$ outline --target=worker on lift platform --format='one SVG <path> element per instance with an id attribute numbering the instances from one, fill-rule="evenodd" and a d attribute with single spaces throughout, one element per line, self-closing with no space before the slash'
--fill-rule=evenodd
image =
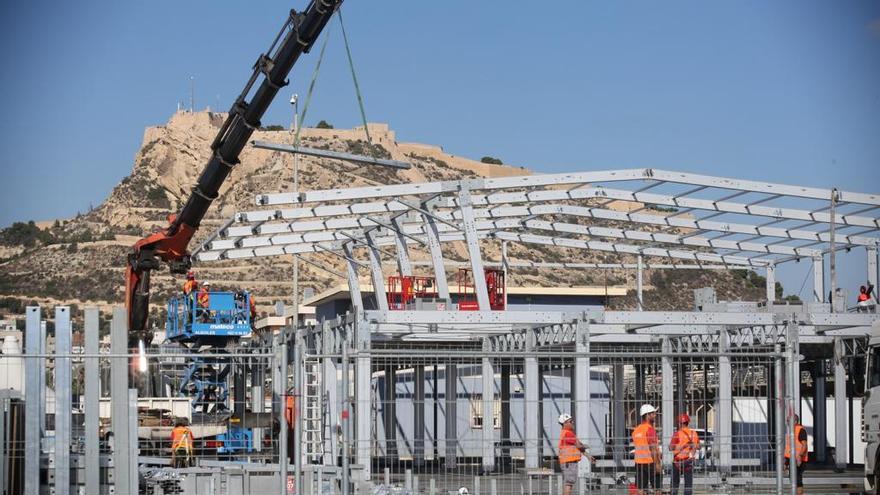
<path id="1" fill-rule="evenodd" d="M 198 310 L 200 317 L 199 321 L 206 323 L 211 322 L 210 303 L 210 295 L 209 295 L 211 284 L 207 281 L 202 284 L 202 287 L 197 296 Z"/>
<path id="2" fill-rule="evenodd" d="M 172 467 L 177 468 L 186 467 L 190 467 L 194 464 L 193 451 L 194 437 L 188 425 L 188 420 L 185 418 L 178 418 L 175 423 L 175 426 L 171 434 Z"/>
<path id="3" fill-rule="evenodd" d="M 874 289 L 873 283 L 872 285 L 870 281 L 868 281 L 867 286 L 863 285 L 860 287 L 860 291 L 857 300 L 857 312 L 869 312 L 872 305 L 871 297 Z"/>

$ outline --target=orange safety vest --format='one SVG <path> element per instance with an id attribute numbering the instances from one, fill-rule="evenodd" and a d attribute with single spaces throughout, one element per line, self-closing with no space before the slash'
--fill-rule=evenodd
<path id="1" fill-rule="evenodd" d="M 687 427 L 682 427 L 680 430 L 676 431 L 673 437 L 673 446 L 672 450 L 674 454 L 674 462 L 682 462 L 692 460 L 696 451 L 700 445 L 700 441 L 697 432 Z"/>
<path id="2" fill-rule="evenodd" d="M 797 444 L 796 456 L 803 462 L 808 462 L 808 444 L 806 440 L 802 441 L 798 440 L 804 429 L 803 425 L 797 424 L 794 430 L 795 437 Z M 790 436 L 786 434 L 786 441 L 784 453 L 784 457 L 787 459 L 791 458 Z"/>
<path id="3" fill-rule="evenodd" d="M 172 452 L 182 448 L 189 452 L 192 450 L 193 438 L 191 431 L 187 427 L 179 426 L 173 429 L 171 434 L 172 440 Z"/>
<path id="4" fill-rule="evenodd" d="M 869 300 L 870 299 L 867 293 L 859 293 L 857 301 L 860 302 L 864 302 Z"/>
<path id="5" fill-rule="evenodd" d="M 559 461 L 560 464 L 566 464 L 580 461 L 582 456 L 580 451 L 574 443 L 576 444 L 576 436 L 573 430 L 562 428 L 558 445 Z"/>
<path id="6" fill-rule="evenodd" d="M 634 460 L 636 464 L 652 464 L 654 461 L 650 448 L 648 437 L 648 431 L 653 427 L 647 423 L 642 423 L 632 431 L 632 439 L 635 447 Z"/>
<path id="7" fill-rule="evenodd" d="M 209 306 L 209 297 L 210 297 L 208 292 L 203 290 L 198 293 L 197 300 L 200 307 L 204 308 L 208 308 Z"/>
<path id="8" fill-rule="evenodd" d="M 188 295 L 197 289 L 198 285 L 197 281 L 193 279 L 187 279 L 183 285 L 183 294 Z"/>

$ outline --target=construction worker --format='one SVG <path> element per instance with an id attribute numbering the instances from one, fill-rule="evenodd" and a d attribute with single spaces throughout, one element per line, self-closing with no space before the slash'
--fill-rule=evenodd
<path id="1" fill-rule="evenodd" d="M 571 415 L 564 413 L 558 417 L 558 422 L 562 426 L 558 446 L 559 461 L 563 476 L 563 495 L 571 495 L 578 476 L 578 463 L 581 459 L 582 455 L 587 455 L 591 462 L 595 462 L 595 458 L 588 454 L 589 448 L 578 439 L 574 429 L 574 422 Z"/>
<path id="2" fill-rule="evenodd" d="M 194 272 L 189 270 L 186 276 L 186 280 L 183 285 L 183 294 L 188 297 L 193 297 L 195 293 L 198 288 L 198 283 L 195 278 Z"/>
<path id="3" fill-rule="evenodd" d="M 189 467 L 193 465 L 193 449 L 194 439 L 186 418 L 178 418 L 175 422 L 175 426 L 172 431 L 171 436 L 172 467 L 176 468 L 185 467 Z"/>
<path id="4" fill-rule="evenodd" d="M 250 317 L 252 328 L 255 324 L 257 313 L 255 301 L 253 294 L 249 294 L 249 305 Z"/>
<path id="5" fill-rule="evenodd" d="M 796 483 L 797 493 L 799 495 L 804 494 L 803 483 L 803 473 L 808 457 L 808 436 L 806 430 L 801 424 L 799 416 L 795 414 L 794 419 L 795 424 L 794 429 L 794 435 L 796 440 L 795 459 Z M 784 453 L 787 467 L 791 469 L 791 453 L 790 435 L 786 433 L 786 441 Z"/>
<path id="6" fill-rule="evenodd" d="M 210 289 L 211 285 L 209 281 L 202 282 L 202 286 L 197 296 L 197 300 L 198 310 L 201 316 L 200 321 L 205 322 L 210 322 L 211 318 L 209 309 L 210 307 Z"/>
<path id="7" fill-rule="evenodd" d="M 871 304 L 871 297 L 874 287 L 868 280 L 867 286 L 863 285 L 860 287 L 860 291 L 857 297 L 857 312 L 869 312 Z"/>
<path id="8" fill-rule="evenodd" d="M 673 454 L 673 462 L 672 495 L 677 495 L 681 478 L 684 477 L 684 494 L 688 495 L 692 494 L 694 460 L 700 447 L 700 440 L 697 432 L 689 428 L 690 419 L 688 413 L 682 413 L 678 419 L 679 429 L 673 434 L 669 447 Z"/>
<path id="9" fill-rule="evenodd" d="M 662 489 L 662 463 L 655 424 L 657 409 L 649 404 L 643 404 L 640 409 L 641 424 L 633 430 L 632 439 L 635 448 L 634 457 L 636 472 L 636 487 L 640 495 L 660 494 Z"/>

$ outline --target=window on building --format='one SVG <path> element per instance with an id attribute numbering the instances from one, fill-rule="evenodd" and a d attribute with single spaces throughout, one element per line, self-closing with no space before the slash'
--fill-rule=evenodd
<path id="1" fill-rule="evenodd" d="M 482 394 L 471 394 L 470 398 L 471 420 L 471 427 L 474 429 L 482 429 L 484 424 L 483 403 L 483 399 Z M 501 404 L 498 397 L 494 396 L 493 400 L 492 423 L 493 429 L 500 429 L 500 416 Z"/>

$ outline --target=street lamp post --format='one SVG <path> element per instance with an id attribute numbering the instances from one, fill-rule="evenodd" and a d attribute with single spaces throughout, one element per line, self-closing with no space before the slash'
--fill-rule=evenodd
<path id="1" fill-rule="evenodd" d="M 301 422 L 297 418 L 294 425 L 294 457 L 296 494 L 302 493 L 303 486 L 302 479 L 302 433 Z M 298 299 L 299 295 L 298 266 L 298 258 L 294 255 L 292 260 L 293 282 L 292 315 L 293 336 L 298 335 L 298 316 L 299 310 Z M 298 131 L 298 95 L 293 93 L 290 100 L 294 112 L 292 130 L 293 145 L 297 147 L 296 138 Z M 294 369 L 294 382 L 298 396 L 296 400 L 297 408 L 301 407 L 299 399 L 302 395 L 302 363 Z M 293 160 L 293 192 L 298 195 L 299 184 L 298 179 L 298 156 L 294 153 Z"/>

